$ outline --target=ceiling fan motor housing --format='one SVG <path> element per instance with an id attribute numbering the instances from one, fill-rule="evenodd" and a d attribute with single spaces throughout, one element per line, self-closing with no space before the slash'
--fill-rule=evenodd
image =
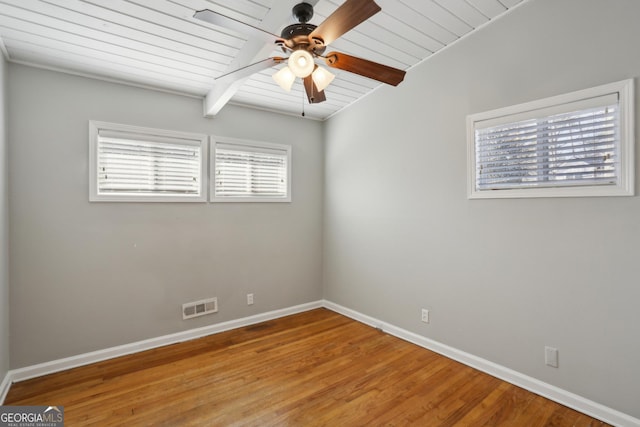
<path id="1" fill-rule="evenodd" d="M 282 30 L 281 37 L 286 41 L 285 44 L 290 50 L 304 49 L 315 55 L 321 55 L 325 49 L 324 43 L 319 39 L 310 40 L 309 35 L 315 30 L 316 25 L 305 23 L 299 23 L 297 24 L 289 25 Z M 283 45 L 283 50 L 287 52 L 287 49 Z"/>
<path id="2" fill-rule="evenodd" d="M 307 23 L 313 16 L 314 13 L 312 4 L 302 2 L 293 7 L 292 11 L 293 17 L 299 21 L 299 23 L 290 25 L 284 28 L 281 33 L 281 37 L 286 41 L 282 47 L 283 51 L 304 49 L 315 55 L 323 55 L 325 48 L 323 41 L 319 39 L 310 40 L 309 36 L 318 26 Z"/>

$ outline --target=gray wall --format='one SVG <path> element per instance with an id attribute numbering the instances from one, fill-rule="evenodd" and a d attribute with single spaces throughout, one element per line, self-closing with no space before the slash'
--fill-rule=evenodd
<path id="1" fill-rule="evenodd" d="M 231 106 L 215 119 L 203 119 L 201 100 L 120 85 L 11 64 L 9 70 L 10 215 L 11 329 L 11 368 L 16 368 L 318 300 L 321 296 L 321 253 L 323 161 L 322 123 Z M 291 144 L 293 163 L 293 203 L 228 203 L 224 204 L 162 203 L 88 203 L 88 123 L 90 119 Z M 181 303 L 218 296 L 219 313 L 183 322 L 181 315 Z M 246 306 L 247 292 L 255 293 L 255 306 Z"/>
<path id="2" fill-rule="evenodd" d="M 397 88 L 383 88 L 329 121 L 326 127 L 324 285 L 327 299 L 539 379 L 640 418 L 640 322 L 638 274 L 640 231 L 640 197 L 497 200 L 467 200 L 465 118 L 470 114 L 639 76 L 640 2 L 633 0 L 536 0 L 527 3 L 410 71 L 405 82 Z M 557 370 L 544 365 L 544 345 L 558 347 L 561 365 Z M 420 323 L 420 308 L 431 309 L 431 324 Z M 636 125 L 640 119 L 636 98 Z"/>
<path id="3" fill-rule="evenodd" d="M 7 64 L 2 55 L 0 55 L 0 382 L 3 380 L 9 368 L 9 257 L 8 253 L 9 249 L 8 239 L 9 235 L 8 228 L 8 173 L 7 150 L 7 93 L 6 89 L 7 73 Z"/>

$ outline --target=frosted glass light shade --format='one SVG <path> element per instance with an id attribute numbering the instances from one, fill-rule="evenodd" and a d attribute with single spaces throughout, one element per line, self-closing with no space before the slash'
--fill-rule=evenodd
<path id="1" fill-rule="evenodd" d="M 323 91 L 332 81 L 336 76 L 322 67 L 318 67 L 312 74 L 312 78 L 316 86 L 318 91 Z"/>
<path id="2" fill-rule="evenodd" d="M 293 52 L 290 56 L 288 62 L 288 66 L 295 76 L 302 78 L 309 76 L 313 71 L 315 66 L 312 55 L 305 50 L 300 49 Z"/>
<path id="3" fill-rule="evenodd" d="M 285 91 L 290 92 L 291 89 L 296 77 L 287 65 L 285 67 L 279 70 L 279 71 L 272 75 L 272 77 Z"/>

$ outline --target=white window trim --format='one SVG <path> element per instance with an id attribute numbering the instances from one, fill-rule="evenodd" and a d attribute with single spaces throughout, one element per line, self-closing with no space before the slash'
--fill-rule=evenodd
<path id="1" fill-rule="evenodd" d="M 210 165 L 211 165 L 209 190 L 210 194 L 209 200 L 213 203 L 234 203 L 238 202 L 245 203 L 279 203 L 287 203 L 292 201 L 292 149 L 290 145 L 232 138 L 211 136 Z M 287 151 L 287 193 L 286 197 L 262 197 L 258 196 L 246 197 L 220 197 L 216 196 L 215 191 L 216 164 L 215 160 L 217 144 L 245 146 L 267 149 Z"/>
<path id="2" fill-rule="evenodd" d="M 89 157 L 89 201 L 94 202 L 207 202 L 207 186 L 208 180 L 207 176 L 208 148 L 207 142 L 208 136 L 204 134 L 192 133 L 144 127 L 90 120 L 89 125 L 89 136 L 90 142 Z M 109 195 L 99 194 L 97 184 L 98 177 L 97 156 L 98 135 L 100 130 L 104 130 L 147 135 L 151 137 L 172 138 L 191 141 L 200 147 L 201 160 L 200 171 L 200 184 L 199 195 L 155 195 L 151 194 L 141 195 L 136 194 L 126 195 Z"/>
<path id="3" fill-rule="evenodd" d="M 634 172 L 635 160 L 634 148 L 635 144 L 634 127 L 634 79 L 629 79 L 592 88 L 512 106 L 470 115 L 467 118 L 468 199 L 563 197 L 622 196 L 634 196 L 635 176 Z M 620 156 L 621 160 L 617 185 L 532 188 L 493 190 L 476 190 L 476 171 L 475 130 L 478 123 L 513 115 L 531 113 L 536 110 L 566 104 L 591 98 L 616 93 L 619 97 L 620 121 Z"/>

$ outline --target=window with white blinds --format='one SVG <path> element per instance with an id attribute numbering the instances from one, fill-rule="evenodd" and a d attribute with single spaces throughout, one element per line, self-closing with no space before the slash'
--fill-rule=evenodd
<path id="1" fill-rule="evenodd" d="M 475 115 L 469 117 L 470 198 L 585 196 L 633 195 L 633 86 L 631 80 L 494 111 Z"/>
<path id="2" fill-rule="evenodd" d="M 215 142 L 213 150 L 213 169 L 211 189 L 211 200 L 217 202 L 291 202 L 290 183 L 291 146 L 274 144 L 249 141 L 239 141 L 226 139 Z"/>
<path id="3" fill-rule="evenodd" d="M 192 201 L 201 202 L 206 201 L 206 135 L 177 132 L 92 121 L 90 125 L 91 157 L 91 168 L 90 201 Z"/>

